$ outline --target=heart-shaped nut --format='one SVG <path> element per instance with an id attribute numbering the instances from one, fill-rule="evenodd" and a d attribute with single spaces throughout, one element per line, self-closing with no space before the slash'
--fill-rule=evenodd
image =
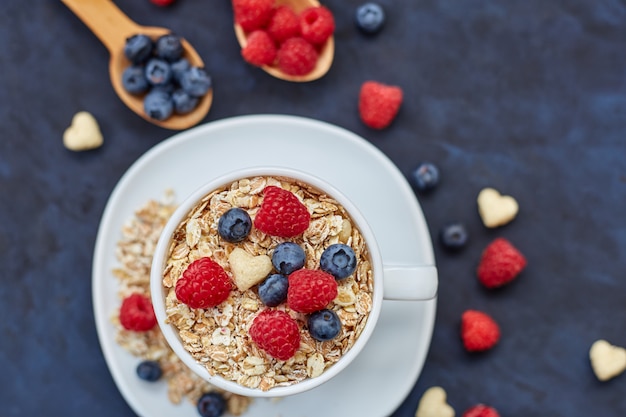
<path id="1" fill-rule="evenodd" d="M 589 354 L 592 368 L 597 378 L 601 381 L 606 381 L 620 374 L 626 370 L 626 349 L 621 347 L 612 345 L 605 340 L 600 339 L 592 344 Z"/>
<path id="2" fill-rule="evenodd" d="M 272 270 L 273 266 L 270 257 L 266 255 L 259 255 L 255 256 L 250 254 L 241 248 L 235 248 L 231 253 L 228 258 L 231 270 L 235 284 L 240 291 L 245 291 L 265 279 Z"/>
<path id="3" fill-rule="evenodd" d="M 65 131 L 63 135 L 63 143 L 66 148 L 75 151 L 80 151 L 94 149 L 100 147 L 103 142 L 103 137 L 96 119 L 89 113 L 85 111 L 82 111 L 75 114 L 69 127 Z"/>
<path id="4" fill-rule="evenodd" d="M 418 406 L 415 417 L 455 417 L 455 410 L 446 402 L 447 395 L 444 389 L 438 386 L 433 386 L 424 392 Z"/>
<path id="5" fill-rule="evenodd" d="M 484 225 L 489 228 L 493 228 L 507 224 L 515 218 L 519 210 L 518 202 L 513 197 L 502 195 L 496 190 L 492 188 L 485 188 L 479 192 L 477 200 L 479 213 Z"/>

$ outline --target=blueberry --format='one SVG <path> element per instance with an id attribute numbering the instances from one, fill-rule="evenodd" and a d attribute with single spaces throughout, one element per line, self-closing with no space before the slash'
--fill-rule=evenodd
<path id="1" fill-rule="evenodd" d="M 215 392 L 210 392 L 202 395 L 198 401 L 197 405 L 197 409 L 201 417 L 217 417 L 222 416 L 226 409 L 226 403 L 225 399 L 221 393 Z"/>
<path id="2" fill-rule="evenodd" d="M 312 313 L 308 318 L 307 323 L 310 336 L 319 341 L 327 341 L 336 337 L 341 332 L 341 321 L 335 312 L 329 309 L 325 309 Z"/>
<path id="3" fill-rule="evenodd" d="M 158 91 L 151 91 L 144 97 L 144 112 L 151 118 L 157 120 L 164 120 L 171 116 L 173 112 L 173 102 L 170 95 L 163 91 L 156 90 Z"/>
<path id="4" fill-rule="evenodd" d="M 162 375 L 162 370 L 158 362 L 149 360 L 145 360 L 138 364 L 136 371 L 139 378 L 143 380 L 152 382 L 156 381 L 160 379 Z"/>
<path id="5" fill-rule="evenodd" d="M 440 232 L 440 241 L 444 248 L 453 251 L 457 251 L 461 249 L 466 246 L 469 237 L 467 230 L 463 224 L 458 222 L 456 223 L 451 223 L 443 227 Z"/>
<path id="6" fill-rule="evenodd" d="M 212 88 L 212 81 L 205 69 L 198 67 L 192 67 L 182 73 L 180 80 L 180 85 L 186 92 L 192 96 L 199 97 L 203 96 Z"/>
<path id="7" fill-rule="evenodd" d="M 275 269 L 281 273 L 287 275 L 303 267 L 305 262 L 305 252 L 298 244 L 291 242 L 284 242 L 276 246 L 272 254 L 272 263 Z"/>
<path id="8" fill-rule="evenodd" d="M 265 306 L 276 307 L 287 299 L 288 285 L 288 279 L 285 275 L 279 274 L 273 274 L 269 276 L 259 285 L 258 292 L 259 297 Z"/>
<path id="9" fill-rule="evenodd" d="M 186 114 L 190 112 L 195 109 L 199 102 L 199 98 L 191 96 L 181 89 L 178 89 L 172 93 L 172 98 L 174 105 L 174 109 L 177 114 Z"/>
<path id="10" fill-rule="evenodd" d="M 158 38 L 155 44 L 155 55 L 160 58 L 172 62 L 179 60 L 183 54 L 183 47 L 180 38 L 177 36 L 172 34 L 168 34 L 162 36 Z"/>
<path id="11" fill-rule="evenodd" d="M 218 232 L 225 241 L 233 243 L 239 242 L 245 239 L 251 231 L 252 223 L 250 216 L 246 211 L 238 207 L 233 207 L 225 212 L 218 220 Z"/>
<path id="12" fill-rule="evenodd" d="M 361 5 L 357 8 L 355 17 L 357 26 L 362 32 L 369 34 L 374 34 L 379 32 L 382 28 L 385 22 L 385 13 L 383 9 L 379 4 L 372 2 L 368 2 Z"/>
<path id="13" fill-rule="evenodd" d="M 146 77 L 149 83 L 154 86 L 161 85 L 166 85 L 171 81 L 172 77 L 172 71 L 169 63 L 161 59 L 156 58 L 152 58 L 146 63 L 145 70 Z"/>
<path id="14" fill-rule="evenodd" d="M 148 36 L 141 34 L 136 34 L 126 39 L 126 42 L 124 48 L 124 55 L 134 64 L 140 64 L 146 61 L 151 56 L 154 45 L 152 40 Z"/>
<path id="15" fill-rule="evenodd" d="M 135 65 L 131 65 L 125 69 L 122 75 L 122 83 L 125 90 L 130 93 L 136 95 L 144 93 L 148 90 L 150 86 L 145 76 L 145 72 L 143 66 Z"/>
<path id="16" fill-rule="evenodd" d="M 435 165 L 429 162 L 423 162 L 410 173 L 410 183 L 420 192 L 427 192 L 433 190 L 439 184 L 439 170 Z"/>
<path id="17" fill-rule="evenodd" d="M 324 271 L 332 275 L 337 279 L 343 279 L 351 275 L 355 270 L 357 261 L 355 254 L 352 248 L 344 244 L 333 244 L 324 250 L 320 258 L 320 268 Z"/>
<path id="18" fill-rule="evenodd" d="M 175 84 L 171 82 L 163 85 L 153 86 L 150 90 L 151 92 L 155 92 L 157 91 L 165 93 L 169 95 L 172 95 L 177 88 Z"/>
<path id="19" fill-rule="evenodd" d="M 181 58 L 181 59 L 171 63 L 171 67 L 173 75 L 173 79 L 177 82 L 179 83 L 183 72 L 184 72 L 190 68 L 191 66 L 190 62 L 185 58 Z"/>

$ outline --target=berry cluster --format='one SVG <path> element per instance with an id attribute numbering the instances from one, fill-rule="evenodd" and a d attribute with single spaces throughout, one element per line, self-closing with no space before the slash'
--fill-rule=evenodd
<path id="1" fill-rule="evenodd" d="M 124 71 L 122 75 L 122 84 L 125 90 L 131 94 L 143 97 L 145 115 L 160 121 L 168 119 L 172 114 L 187 114 L 196 108 L 201 98 L 207 94 L 212 88 L 212 82 L 211 78 L 204 68 L 191 65 L 188 59 L 184 57 L 184 49 L 180 37 L 173 34 L 166 34 L 154 40 L 144 34 L 135 34 L 127 39 L 124 48 L 124 55 L 131 63 Z"/>
<path id="2" fill-rule="evenodd" d="M 290 76 L 301 76 L 310 73 L 315 67 L 321 50 L 332 35 L 335 29 L 334 17 L 331 11 L 323 6 L 315 6 L 307 8 L 299 13 L 287 5 L 279 5 L 273 0 L 232 0 L 235 21 L 246 34 L 247 41 L 241 52 L 245 61 L 255 66 L 274 66 Z"/>

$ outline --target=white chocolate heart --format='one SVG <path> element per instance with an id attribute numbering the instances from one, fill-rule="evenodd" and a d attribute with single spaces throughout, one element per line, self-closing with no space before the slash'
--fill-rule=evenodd
<path id="1" fill-rule="evenodd" d="M 620 374 L 626 370 L 626 349 L 621 347 L 612 345 L 605 340 L 600 339 L 592 344 L 589 354 L 592 368 L 597 378 L 601 381 L 606 381 Z"/>
<path id="2" fill-rule="evenodd" d="M 484 225 L 489 228 L 493 228 L 507 224 L 515 218 L 519 210 L 518 202 L 513 197 L 501 195 L 498 191 L 492 188 L 484 188 L 479 194 L 477 200 L 479 213 Z"/>
<path id="3" fill-rule="evenodd" d="M 433 386 L 424 392 L 418 406 L 415 417 L 455 417 L 455 410 L 446 402 L 447 395 L 444 389 L 438 386 Z"/>
<path id="4" fill-rule="evenodd" d="M 254 256 L 240 248 L 235 248 L 231 253 L 228 258 L 231 270 L 235 284 L 240 291 L 245 291 L 265 279 L 272 270 L 273 266 L 270 257 L 266 255 L 260 255 Z"/>
<path id="5" fill-rule="evenodd" d="M 66 148 L 75 151 L 82 151 L 97 148 L 103 144 L 103 138 L 99 126 L 95 118 L 89 113 L 85 111 L 82 111 L 75 114 L 69 127 L 65 131 L 63 135 L 63 143 Z"/>

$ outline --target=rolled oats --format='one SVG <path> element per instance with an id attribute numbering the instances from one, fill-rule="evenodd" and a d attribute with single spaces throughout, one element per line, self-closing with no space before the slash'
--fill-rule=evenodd
<path id="1" fill-rule="evenodd" d="M 150 267 L 156 244 L 163 228 L 176 207 L 172 192 L 167 192 L 165 201 L 149 201 L 137 210 L 134 215 L 122 228 L 122 238 L 117 242 L 116 256 L 120 266 L 111 271 L 119 283 L 118 296 L 122 299 L 131 294 L 138 292 L 149 296 Z M 251 404 L 252 399 L 220 390 L 204 381 L 183 364 L 170 348 L 160 330 L 156 328 L 146 332 L 134 332 L 126 330 L 119 324 L 118 314 L 116 311 L 110 320 L 117 329 L 116 342 L 131 354 L 146 360 L 154 360 L 160 363 L 168 388 L 168 399 L 176 405 L 186 399 L 194 405 L 205 392 L 218 391 L 224 395 L 229 413 L 236 416 L 243 414 Z M 196 317 L 185 305 L 180 305 L 176 311 L 170 311 L 171 318 L 175 319 L 187 338 L 190 345 L 197 349 L 206 345 L 204 334 L 208 334 L 209 328 L 228 324 L 232 315 L 226 307 L 222 322 L 200 316 Z M 191 246 L 200 252 L 202 248 L 198 244 L 201 220 L 188 222 L 188 230 L 184 237 L 187 244 L 179 245 L 175 250 L 178 259 L 188 259 Z M 206 359 L 224 362 L 228 360 L 228 351 L 216 349 Z M 183 270 L 182 263 L 174 261 L 168 267 L 172 276 L 180 276 Z M 219 327 L 225 329 L 219 341 L 223 341 L 231 329 Z"/>
<path id="2" fill-rule="evenodd" d="M 178 329 L 185 348 L 199 362 L 203 364 L 211 375 L 218 375 L 247 387 L 266 391 L 276 386 L 285 386 L 318 376 L 335 363 L 353 346 L 364 327 L 371 309 L 373 284 L 368 249 L 360 232 L 352 223 L 350 216 L 338 202 L 307 184 L 281 177 L 255 177 L 235 181 L 231 184 L 213 191 L 203 198 L 181 223 L 173 234 L 163 275 L 167 321 Z M 306 316 L 290 310 L 286 305 L 281 305 L 301 326 L 301 345 L 295 356 L 286 361 L 276 360 L 257 347 L 249 337 L 248 330 L 257 314 L 266 308 L 260 300 L 255 285 L 239 285 L 233 289 L 228 299 L 216 307 L 194 311 L 177 300 L 174 289 L 177 281 L 189 263 L 203 256 L 209 256 L 232 277 L 234 272 L 228 258 L 235 252 L 244 251 L 248 257 L 270 257 L 274 247 L 287 239 L 267 235 L 254 228 L 244 242 L 234 244 L 220 240 L 216 227 L 220 216 L 232 207 L 245 208 L 253 220 L 262 202 L 262 191 L 268 185 L 275 185 L 291 191 L 301 200 L 311 214 L 311 222 L 304 234 L 290 240 L 304 248 L 306 259 L 305 269 L 318 269 L 320 257 L 325 248 L 334 243 L 343 243 L 353 247 L 359 267 L 351 276 L 339 282 L 337 297 L 330 306 L 342 320 L 342 333 L 333 340 L 322 342 L 313 339 L 306 328 Z M 193 325 L 201 316 L 205 319 L 200 330 L 212 336 L 204 338 L 191 338 L 187 332 L 201 332 Z M 204 230 L 196 231 L 201 224 Z"/>

